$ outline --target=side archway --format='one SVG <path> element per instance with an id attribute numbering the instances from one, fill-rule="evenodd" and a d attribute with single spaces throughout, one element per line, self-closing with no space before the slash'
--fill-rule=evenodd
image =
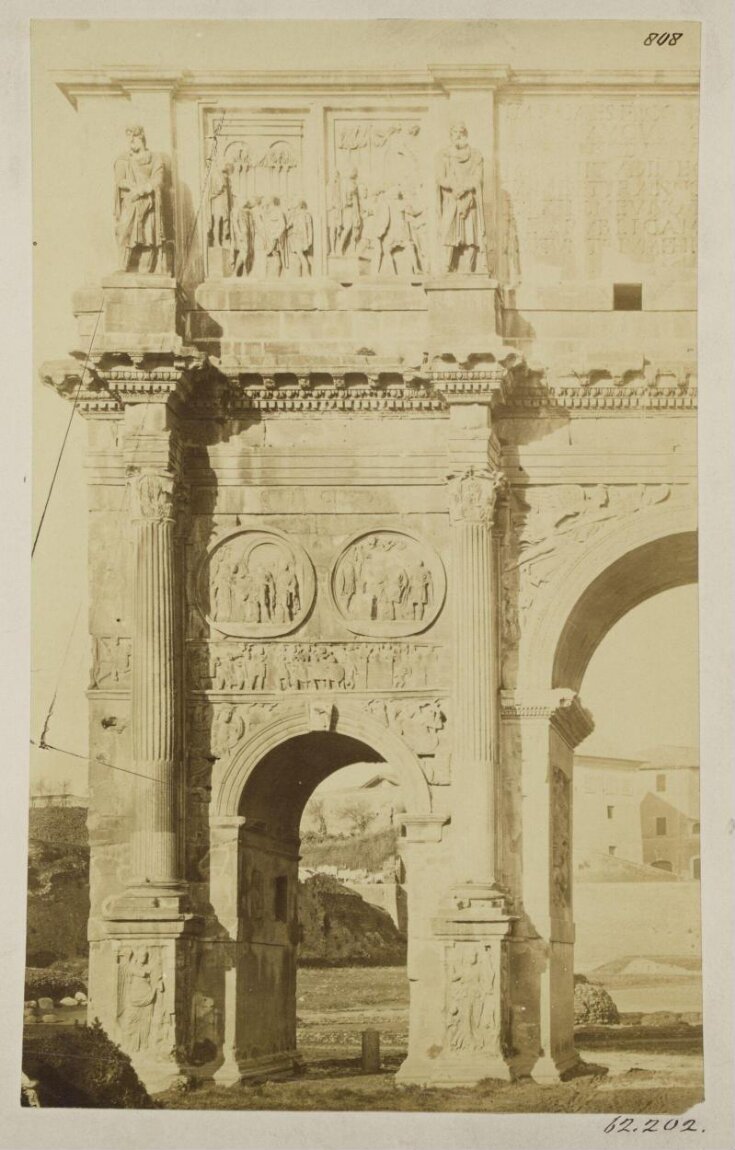
<path id="1" fill-rule="evenodd" d="M 521 645 L 519 668 L 519 691 L 533 692 L 562 687 L 577 692 L 592 656 L 606 634 L 625 614 L 650 597 L 670 589 L 697 581 L 698 566 L 696 508 L 690 507 L 645 512 L 616 525 L 585 548 L 583 555 L 560 569 L 540 600 Z"/>

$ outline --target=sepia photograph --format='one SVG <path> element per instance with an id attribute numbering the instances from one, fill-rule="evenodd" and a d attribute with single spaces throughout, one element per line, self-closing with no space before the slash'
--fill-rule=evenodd
<path id="1" fill-rule="evenodd" d="M 25 971 L 19 1106 L 30 1109 L 206 1110 L 595 1115 L 600 1136 L 647 1128 L 668 1146 L 704 1133 L 705 1069 L 701 891 L 709 876 L 701 829 L 698 544 L 698 224 L 701 23 L 697 21 L 421 19 L 35 20 L 30 28 L 33 278 L 32 600 Z"/>

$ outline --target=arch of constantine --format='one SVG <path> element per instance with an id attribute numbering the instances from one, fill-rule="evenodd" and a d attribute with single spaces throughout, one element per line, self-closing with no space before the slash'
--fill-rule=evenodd
<path id="1" fill-rule="evenodd" d="M 155 1090 L 193 1069 L 224 1084 L 297 1066 L 295 998 L 299 819 L 311 792 L 332 772 L 352 762 L 386 761 L 400 780 L 406 809 L 400 839 L 408 892 L 409 1050 L 398 1081 L 450 1085 L 526 1075 L 554 1082 L 578 1062 L 573 1040 L 572 757 L 594 723 L 580 696 L 586 664 L 613 623 L 648 596 L 696 579 L 695 259 L 697 78 L 687 72 L 529 73 L 501 66 L 372 72 L 185 73 L 102 70 L 57 76 L 75 121 L 89 200 L 74 305 L 80 337 L 72 359 L 46 364 L 43 374 L 88 420 L 90 631 L 90 1010 Z"/>

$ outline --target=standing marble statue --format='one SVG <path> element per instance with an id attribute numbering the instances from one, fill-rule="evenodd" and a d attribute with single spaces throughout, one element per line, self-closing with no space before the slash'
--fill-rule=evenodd
<path id="1" fill-rule="evenodd" d="M 462 122 L 452 126 L 450 133 L 450 145 L 440 152 L 437 174 L 437 182 L 440 240 L 444 248 L 444 272 L 460 271 L 476 271 L 479 254 L 486 262 L 486 236 L 483 197 L 483 160 L 480 152 L 470 146 L 466 127 Z"/>
<path id="2" fill-rule="evenodd" d="M 115 190 L 114 205 L 115 232 L 120 252 L 120 267 L 123 272 L 167 272 L 165 245 L 167 240 L 164 198 L 165 169 L 162 156 L 147 149 L 144 129 L 137 125 L 127 128 L 128 151 L 116 159 L 114 167 Z"/>

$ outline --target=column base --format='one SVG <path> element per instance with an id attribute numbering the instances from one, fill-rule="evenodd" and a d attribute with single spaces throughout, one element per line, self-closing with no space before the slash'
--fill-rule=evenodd
<path id="1" fill-rule="evenodd" d="M 575 1049 L 568 1053 L 555 1059 L 550 1056 L 544 1056 L 536 1062 L 531 1072 L 531 1077 L 537 1084 L 550 1085 L 558 1084 L 567 1078 L 574 1076 L 574 1072 L 583 1065 L 579 1055 Z"/>
<path id="2" fill-rule="evenodd" d="M 191 919 L 189 895 L 187 885 L 179 882 L 157 882 L 132 885 L 120 894 L 109 900 L 104 909 L 104 917 L 107 921 L 117 923 L 125 921 L 146 923 L 157 922 L 183 922 Z"/>
<path id="3" fill-rule="evenodd" d="M 449 1060 L 435 1059 L 417 1059 L 407 1058 L 396 1073 L 395 1080 L 398 1085 L 416 1085 L 426 1087 L 448 1087 L 473 1086 L 488 1079 L 506 1082 L 516 1080 L 512 1065 L 500 1058 L 478 1056 L 462 1058 L 453 1057 Z"/>
<path id="4" fill-rule="evenodd" d="M 296 1050 L 285 1050 L 275 1055 L 264 1055 L 260 1058 L 240 1058 L 237 1062 L 240 1082 L 250 1082 L 268 1078 L 288 1078 L 292 1074 L 297 1074 L 305 1064 Z"/>

